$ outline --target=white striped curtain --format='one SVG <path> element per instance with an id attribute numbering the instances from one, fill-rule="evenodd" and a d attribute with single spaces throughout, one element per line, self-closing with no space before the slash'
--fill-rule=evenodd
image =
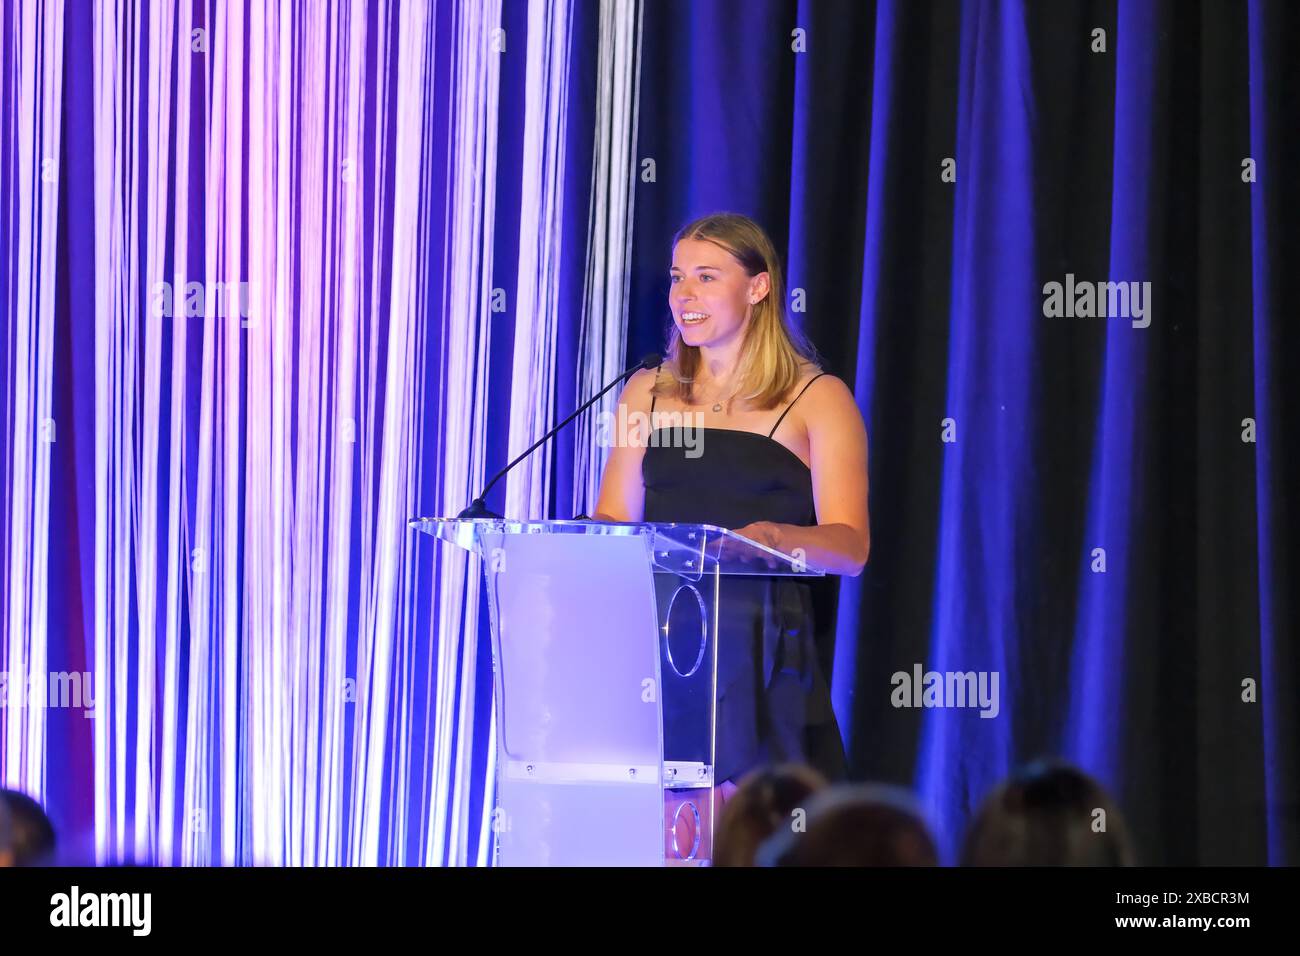
<path id="1" fill-rule="evenodd" d="M 165 864 L 461 864 L 490 862 L 494 728 L 483 692 L 488 652 L 476 561 L 407 531 L 408 517 L 459 512 L 494 469 L 557 421 L 558 327 L 570 309 L 580 311 L 577 394 L 583 395 L 624 365 L 640 7 L 634 2 L 601 2 L 597 43 L 576 32 L 573 0 L 400 3 L 92 3 L 7 3 L 0 61 L 4 153 L 0 160 L 5 396 L 3 559 L 3 783 L 48 800 L 69 846 L 97 859 L 154 859 Z M 535 516 L 589 507 L 603 460 L 588 415 L 575 437 L 575 489 L 552 488 L 550 449 L 518 468 L 506 485 L 506 513 Z M 84 662 L 89 717 L 13 691 L 46 686 L 76 662 Z M 564 183 L 587 165 L 566 153 L 567 129 L 595 123 L 588 208 L 566 208 Z M 503 57 L 524 57 L 523 117 L 502 115 Z M 570 85 L 584 56 L 598 63 L 595 101 L 575 115 Z M 582 302 L 566 300 L 559 278 L 564 257 L 577 257 L 586 272 Z M 504 122 L 523 122 L 522 154 L 505 155 L 498 132 Z M 505 176 L 519 176 L 519 209 L 497 208 Z M 496 262 L 499 230 L 517 230 L 517 256 Z M 509 409 L 505 441 L 490 428 L 489 398 Z M 513 275 L 514 301 L 493 312 L 501 276 Z M 76 816 L 71 790 L 94 792 L 88 817 Z M 489 358 L 512 341 L 507 380 Z M 52 508 L 74 532 L 52 541 Z M 586 222 L 585 243 L 573 243 L 573 221 Z M 70 131 L 92 154 L 67 149 Z"/>

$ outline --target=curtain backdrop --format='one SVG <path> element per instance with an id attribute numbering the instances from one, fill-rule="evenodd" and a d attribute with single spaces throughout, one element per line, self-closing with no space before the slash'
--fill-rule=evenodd
<path id="1" fill-rule="evenodd" d="M 764 221 L 788 257 L 792 307 L 831 368 L 853 386 L 869 428 L 873 552 L 865 574 L 840 583 L 834 633 L 834 695 L 856 777 L 913 783 L 932 810 L 950 853 L 974 805 L 1015 764 L 1043 753 L 1073 759 L 1116 791 L 1148 863 L 1297 863 L 1300 666 L 1296 653 L 1297 443 L 1286 436 L 1297 411 L 1298 191 L 1300 73 L 1293 58 L 1300 16 L 1295 4 L 811 3 L 647 4 L 638 155 L 658 159 L 657 181 L 638 183 L 633 264 L 634 354 L 661 335 L 663 266 L 673 225 L 708 208 L 735 208 Z M 1001 713 L 893 707 L 891 675 L 923 670 L 1000 673 Z M 1076 281 L 1151 283 L 1144 319 L 1049 316 L 1044 287 Z"/>
<path id="2" fill-rule="evenodd" d="M 978 800 L 1015 765 L 1042 754 L 1073 759 L 1115 791 L 1147 863 L 1300 863 L 1300 661 L 1296 651 L 1297 481 L 1298 342 L 1300 9 L 1290 3 L 499 0 L 343 3 L 14 0 L 0 22 L 0 274 L 4 503 L 0 516 L 3 781 L 45 799 L 71 855 L 194 863 L 487 863 L 494 744 L 487 625 L 477 564 L 407 530 L 409 517 L 455 514 L 496 469 L 637 356 L 664 346 L 670 235 L 687 218 L 725 208 L 758 218 L 786 259 L 791 315 L 856 394 L 869 429 L 873 551 L 864 574 L 820 587 L 821 638 L 855 778 L 911 784 L 929 809 L 949 860 Z M 592 506 L 602 463 L 593 417 L 607 401 L 496 489 L 489 504 L 511 516 L 569 516 Z M 998 709 L 899 706 L 895 675 L 916 670 L 997 676 Z"/>

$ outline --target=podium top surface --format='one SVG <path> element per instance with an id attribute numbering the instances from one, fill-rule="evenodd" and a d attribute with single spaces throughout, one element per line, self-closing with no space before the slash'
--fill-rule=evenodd
<path id="1" fill-rule="evenodd" d="M 570 535 L 640 537 L 645 540 L 648 557 L 656 570 L 697 577 L 704 574 L 817 577 L 825 575 L 822 570 L 809 566 L 801 553 L 785 554 L 723 528 L 707 524 L 638 522 L 621 523 L 586 520 L 560 520 L 420 518 L 409 521 L 409 527 L 434 536 L 464 549 L 478 554 L 483 535 Z"/>

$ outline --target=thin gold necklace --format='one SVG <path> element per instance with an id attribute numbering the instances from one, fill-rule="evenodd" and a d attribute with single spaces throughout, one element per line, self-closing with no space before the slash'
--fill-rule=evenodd
<path id="1" fill-rule="evenodd" d="M 715 413 L 719 413 L 723 412 L 724 404 L 721 400 L 712 404 L 712 411 Z"/>

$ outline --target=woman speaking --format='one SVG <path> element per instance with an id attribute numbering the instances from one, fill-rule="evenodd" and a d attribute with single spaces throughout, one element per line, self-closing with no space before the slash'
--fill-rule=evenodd
<path id="1" fill-rule="evenodd" d="M 692 456 L 670 442 L 636 442 L 613 448 L 603 474 L 595 520 L 706 523 L 727 528 L 786 554 L 800 549 L 805 563 L 830 573 L 857 576 L 869 553 L 867 450 L 865 426 L 850 389 L 840 380 L 821 371 L 810 348 L 786 320 L 781 267 L 771 241 L 755 221 L 726 212 L 703 217 L 681 228 L 673 242 L 669 301 L 673 323 L 665 364 L 633 375 L 621 395 L 619 414 L 647 413 L 653 429 L 656 413 L 674 413 L 672 421 L 693 421 L 704 428 L 703 453 Z M 833 780 L 845 776 L 844 749 L 814 645 L 811 591 L 806 582 L 790 578 L 737 579 L 724 594 L 728 600 L 719 622 L 715 778 L 725 799 L 743 773 L 758 765 L 790 761 L 811 765 Z"/>

